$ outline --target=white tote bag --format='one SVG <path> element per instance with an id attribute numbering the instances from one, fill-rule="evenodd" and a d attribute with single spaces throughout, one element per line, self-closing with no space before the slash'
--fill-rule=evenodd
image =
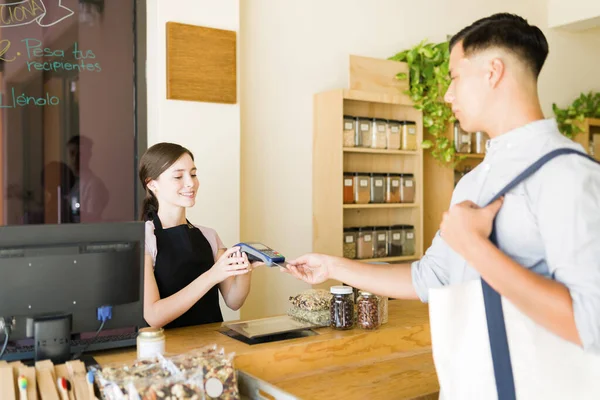
<path id="1" fill-rule="evenodd" d="M 502 297 L 483 281 L 473 280 L 462 284 L 429 290 L 429 307 L 433 357 L 440 385 L 440 399 L 447 400 L 510 400 L 515 399 L 572 400 L 600 400 L 600 355 L 590 353 L 548 331 L 523 314 L 509 301 Z M 506 186 L 490 203 L 506 193 L 541 167 L 544 163 L 557 156 L 574 153 L 589 158 L 584 154 L 571 149 L 558 149 L 542 157 Z M 490 239 L 494 242 L 494 231 Z"/>

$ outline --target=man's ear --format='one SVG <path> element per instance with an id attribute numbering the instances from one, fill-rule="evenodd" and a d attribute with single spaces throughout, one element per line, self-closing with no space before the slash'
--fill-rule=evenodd
<path id="1" fill-rule="evenodd" d="M 505 65 L 504 61 L 500 58 L 496 57 L 491 60 L 488 67 L 488 82 L 491 88 L 496 88 L 500 82 L 503 78 L 505 73 Z"/>

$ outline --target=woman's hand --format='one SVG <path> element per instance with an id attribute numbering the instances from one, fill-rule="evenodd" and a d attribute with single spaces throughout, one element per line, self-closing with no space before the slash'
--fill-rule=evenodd
<path id="1" fill-rule="evenodd" d="M 246 256 L 240 254 L 240 247 L 232 247 L 223 253 L 221 257 L 217 261 L 209 271 L 215 284 L 219 283 L 232 276 L 242 275 L 247 273 L 250 271 L 251 267 Z"/>

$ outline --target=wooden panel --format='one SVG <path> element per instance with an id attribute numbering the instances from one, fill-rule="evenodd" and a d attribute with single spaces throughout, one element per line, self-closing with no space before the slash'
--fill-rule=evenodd
<path id="1" fill-rule="evenodd" d="M 343 92 L 344 99 L 351 100 L 365 101 L 379 103 L 392 104 L 396 104 L 412 106 L 414 104 L 408 95 L 402 94 L 394 94 L 390 93 L 374 92 L 358 90 L 348 89 L 344 89 Z"/>
<path id="2" fill-rule="evenodd" d="M 18 397 L 15 392 L 15 384 L 14 386 L 15 379 L 12 366 L 6 364 L 1 366 L 0 367 L 0 398 L 3 400 L 14 400 Z"/>
<path id="3" fill-rule="evenodd" d="M 236 32 L 171 22 L 167 22 L 167 99 L 173 99 L 235 104 L 237 100 L 236 67 Z"/>
<path id="4" fill-rule="evenodd" d="M 400 156 L 376 155 L 372 155 L 368 153 L 346 153 L 344 157 L 344 172 L 365 172 L 388 173 L 416 173 L 419 165 L 418 158 L 414 157 Z"/>
<path id="5" fill-rule="evenodd" d="M 352 55 L 350 55 L 349 64 L 349 88 L 352 89 L 374 92 L 379 92 L 395 94 L 401 94 L 408 89 L 408 80 L 399 80 L 395 78 L 398 73 L 408 73 L 408 65 L 402 62 Z"/>

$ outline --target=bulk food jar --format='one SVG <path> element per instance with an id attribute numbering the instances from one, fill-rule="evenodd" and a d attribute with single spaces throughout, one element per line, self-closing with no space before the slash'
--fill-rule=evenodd
<path id="1" fill-rule="evenodd" d="M 358 117 L 356 124 L 356 146 L 363 147 L 368 147 L 368 148 L 372 147 L 372 134 L 371 130 L 372 126 L 372 121 L 370 118 Z"/>
<path id="2" fill-rule="evenodd" d="M 386 173 L 386 182 L 385 187 L 386 185 L 385 202 L 388 203 L 400 203 L 400 182 L 401 184 L 400 174 L 390 173 Z"/>
<path id="3" fill-rule="evenodd" d="M 358 228 L 344 228 L 343 235 L 343 257 L 350 259 L 355 259 L 357 255 L 357 248 Z"/>
<path id="4" fill-rule="evenodd" d="M 356 118 L 348 115 L 344 115 L 343 120 L 343 147 L 356 147 Z"/>
<path id="5" fill-rule="evenodd" d="M 402 150 L 417 150 L 417 140 L 416 123 L 413 121 L 401 121 L 402 139 L 401 138 L 402 144 Z"/>
<path id="6" fill-rule="evenodd" d="M 357 301 L 357 324 L 361 329 L 370 330 L 379 328 L 381 324 L 380 321 L 379 298 L 375 295 L 369 292 L 361 291 Z"/>
<path id="7" fill-rule="evenodd" d="M 355 190 L 354 185 L 354 174 L 345 173 L 343 177 L 343 204 L 349 204 L 354 203 L 354 194 Z"/>
<path id="8" fill-rule="evenodd" d="M 362 227 L 358 229 L 357 242 L 357 259 L 366 259 L 373 258 L 373 231 L 371 227 Z"/>
<path id="9" fill-rule="evenodd" d="M 403 255 L 402 246 L 405 239 L 403 236 L 404 233 L 402 225 L 393 225 L 388 228 L 388 257 L 395 257 Z"/>
<path id="10" fill-rule="evenodd" d="M 388 120 L 387 129 L 386 128 L 387 134 L 387 149 L 394 150 L 399 150 L 401 147 L 401 139 L 400 126 L 400 122 L 395 120 Z"/>
<path id="11" fill-rule="evenodd" d="M 371 183 L 370 185 L 371 180 L 369 174 L 365 173 L 356 173 L 354 176 L 354 202 L 358 204 L 368 204 L 370 201 L 371 193 L 370 189 Z"/>
<path id="12" fill-rule="evenodd" d="M 372 148 L 386 149 L 387 144 L 387 121 L 383 119 L 374 118 L 372 128 Z"/>
<path id="13" fill-rule="evenodd" d="M 401 174 L 400 179 L 401 180 L 400 185 L 400 203 L 414 203 L 415 199 L 415 183 L 413 174 L 405 173 L 407 174 Z"/>
<path id="14" fill-rule="evenodd" d="M 330 327 L 341 330 L 345 330 L 353 328 L 354 324 L 354 312 L 353 289 L 351 286 L 333 286 L 329 288 L 332 295 L 330 303 Z"/>
<path id="15" fill-rule="evenodd" d="M 403 231 L 402 256 L 410 256 L 415 254 L 415 235 L 414 226 L 410 225 L 403 225 Z"/>
<path id="16" fill-rule="evenodd" d="M 388 237 L 388 231 L 386 227 L 373 227 L 373 258 L 383 258 L 388 256 L 388 243 L 387 245 Z"/>
<path id="17" fill-rule="evenodd" d="M 376 173 L 370 173 L 370 183 L 371 187 L 370 196 L 370 203 L 384 203 L 385 199 L 385 189 L 386 191 L 385 182 L 385 175 Z"/>

